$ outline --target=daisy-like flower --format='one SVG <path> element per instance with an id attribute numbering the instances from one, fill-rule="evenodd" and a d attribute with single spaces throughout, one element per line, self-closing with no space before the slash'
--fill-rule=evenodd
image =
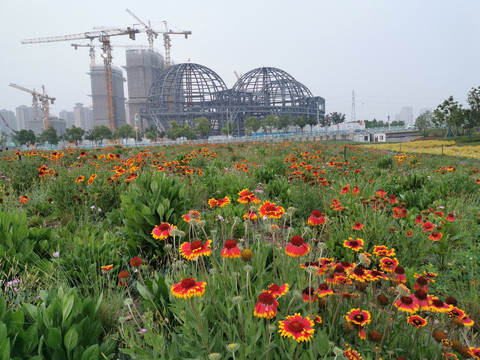
<path id="1" fill-rule="evenodd" d="M 310 217 L 308 219 L 308 224 L 312 226 L 317 226 L 325 224 L 325 220 L 324 216 L 325 214 L 317 210 L 313 210 L 311 213 Z"/>
<path id="2" fill-rule="evenodd" d="M 194 296 L 202 296 L 205 292 L 206 282 L 197 282 L 195 278 L 187 278 L 178 283 L 172 285 L 170 290 L 175 297 L 180 298 L 186 299 L 190 298 Z"/>
<path id="3" fill-rule="evenodd" d="M 154 226 L 156 227 L 152 230 L 151 234 L 155 239 L 164 240 L 171 236 L 171 232 L 172 230 L 177 228 L 177 227 L 168 223 L 161 223 L 160 225 Z"/>
<path id="4" fill-rule="evenodd" d="M 451 305 L 447 304 L 438 298 L 437 297 L 433 297 L 431 300 L 430 311 L 435 313 L 448 313 L 452 307 Z"/>
<path id="5" fill-rule="evenodd" d="M 128 279 L 130 275 L 131 274 L 127 271 L 121 271 L 118 275 L 119 282 L 119 286 L 128 285 L 126 279 Z"/>
<path id="6" fill-rule="evenodd" d="M 190 243 L 186 242 L 182 243 L 180 247 L 180 252 L 185 259 L 190 260 L 194 260 L 201 256 L 210 256 L 212 252 L 210 245 L 212 242 L 212 240 L 208 240 L 204 243 L 198 240 L 195 240 Z"/>
<path id="7" fill-rule="evenodd" d="M 387 192 L 382 189 L 381 189 L 377 191 L 376 194 L 377 195 L 383 196 L 387 195 Z"/>
<path id="8" fill-rule="evenodd" d="M 395 269 L 398 264 L 398 260 L 395 258 L 383 257 L 380 261 L 379 267 L 380 265 L 381 270 L 388 272 L 394 272 Z"/>
<path id="9" fill-rule="evenodd" d="M 401 266 L 396 266 L 394 271 L 395 275 L 395 276 L 394 280 L 396 284 L 405 283 L 406 283 L 407 279 L 405 273 L 405 269 Z"/>
<path id="10" fill-rule="evenodd" d="M 356 351 L 350 348 L 347 348 L 344 352 L 344 354 L 347 360 L 361 360 L 363 359 L 361 355 Z"/>
<path id="11" fill-rule="evenodd" d="M 373 250 L 373 254 L 378 257 L 394 257 L 395 255 L 395 251 L 392 247 L 392 249 L 388 249 L 388 247 L 381 245 L 375 245 Z"/>
<path id="12" fill-rule="evenodd" d="M 223 248 L 221 252 L 221 256 L 224 258 L 232 258 L 230 259 L 236 258 L 240 258 L 241 254 L 241 252 L 236 241 L 232 239 L 228 239 L 225 243 Z"/>
<path id="13" fill-rule="evenodd" d="M 413 232 L 411 230 L 407 230 L 406 232 L 406 236 L 409 237 L 413 236 Z"/>
<path id="14" fill-rule="evenodd" d="M 226 196 L 222 199 L 218 199 L 218 200 L 213 198 L 209 199 L 208 202 L 209 206 L 212 207 L 218 206 L 219 207 L 223 207 L 231 203 L 230 199 Z"/>
<path id="15" fill-rule="evenodd" d="M 480 360 L 480 348 L 468 347 L 470 348 L 468 348 L 473 357 Z"/>
<path id="16" fill-rule="evenodd" d="M 352 190 L 352 194 L 356 194 L 360 193 L 360 188 L 359 190 L 358 186 L 354 186 Z"/>
<path id="17" fill-rule="evenodd" d="M 303 238 L 301 236 L 295 235 L 290 240 L 285 249 L 286 254 L 292 257 L 298 257 L 306 255 L 310 250 L 310 249 L 309 245 L 305 243 Z"/>
<path id="18" fill-rule="evenodd" d="M 389 202 L 392 204 L 397 204 L 398 202 L 398 201 L 395 195 L 391 195 L 389 198 Z"/>
<path id="19" fill-rule="evenodd" d="M 254 211 L 249 210 L 243 215 L 243 219 L 245 220 L 249 220 L 254 221 L 258 220 L 258 216 L 257 215 Z"/>
<path id="20" fill-rule="evenodd" d="M 363 229 L 364 225 L 363 224 L 359 222 L 355 222 L 354 227 L 353 225 L 353 230 L 359 230 Z"/>
<path id="21" fill-rule="evenodd" d="M 286 283 L 280 286 L 274 283 L 268 286 L 266 291 L 270 292 L 274 297 L 275 298 L 279 298 L 287 293 L 289 289 L 289 285 L 290 284 Z"/>
<path id="22" fill-rule="evenodd" d="M 373 281 L 377 281 L 381 279 L 388 280 L 388 278 L 386 274 L 377 270 L 366 270 L 366 272 L 368 272 L 370 276 L 370 280 Z"/>
<path id="23" fill-rule="evenodd" d="M 371 322 L 371 313 L 365 310 L 355 309 L 351 309 L 344 318 L 349 322 L 362 327 L 366 325 Z"/>
<path id="24" fill-rule="evenodd" d="M 93 179 L 94 181 L 97 177 L 97 174 L 92 174 L 88 180 L 87 182 L 89 185 L 93 183 Z"/>
<path id="25" fill-rule="evenodd" d="M 445 220 L 452 222 L 454 222 L 456 220 L 453 214 L 448 214 L 445 218 Z"/>
<path id="26" fill-rule="evenodd" d="M 273 295 L 273 294 L 268 291 L 262 291 L 259 295 L 254 311 L 254 316 L 269 319 L 274 317 L 277 313 L 278 302 Z"/>
<path id="27" fill-rule="evenodd" d="M 433 232 L 427 237 L 431 240 L 436 241 L 440 241 L 442 239 L 443 235 L 441 233 L 437 232 Z"/>
<path id="28" fill-rule="evenodd" d="M 357 281 L 358 282 L 366 282 L 370 280 L 370 275 L 365 269 L 362 265 L 360 265 L 356 267 L 349 273 L 349 277 L 353 280 Z"/>
<path id="29" fill-rule="evenodd" d="M 255 196 L 253 192 L 248 191 L 247 189 L 242 189 L 238 194 L 240 197 L 237 201 L 243 204 L 249 203 L 253 203 L 256 204 L 260 203 L 260 199 L 259 199 Z"/>
<path id="30" fill-rule="evenodd" d="M 298 313 L 294 314 L 296 315 L 286 317 L 286 320 L 279 321 L 279 332 L 281 336 L 286 337 L 290 337 L 298 342 L 306 342 L 310 341 L 313 337 L 314 331 L 314 322 L 308 317 L 304 318 Z"/>
<path id="31" fill-rule="evenodd" d="M 322 324 L 323 322 L 322 318 L 318 315 L 316 315 L 314 319 L 314 322 L 318 324 Z"/>
<path id="32" fill-rule="evenodd" d="M 143 261 L 140 257 L 136 256 L 134 257 L 130 260 L 130 266 L 137 268 L 141 265 Z"/>
<path id="33" fill-rule="evenodd" d="M 27 203 L 30 201 L 28 197 L 22 195 L 21 197 L 20 195 L 20 202 L 18 203 L 22 204 Z"/>
<path id="34" fill-rule="evenodd" d="M 423 231 L 425 232 L 429 232 L 433 230 L 434 228 L 434 224 L 430 222 L 425 222 L 422 226 Z"/>
<path id="35" fill-rule="evenodd" d="M 276 204 L 269 201 L 265 201 L 260 207 L 259 209 L 259 213 L 261 217 L 280 219 L 283 214 L 284 214 L 285 210 L 284 208 L 280 206 L 276 206 Z"/>
<path id="36" fill-rule="evenodd" d="M 187 213 L 187 214 L 182 215 L 183 220 L 188 223 L 189 222 L 192 220 L 197 221 L 197 222 L 201 220 L 201 213 L 195 210 L 189 210 Z"/>
<path id="37" fill-rule="evenodd" d="M 354 239 L 350 238 L 349 239 L 344 241 L 343 246 L 347 248 L 349 248 L 357 252 L 363 249 L 364 241 L 363 239 L 359 238 Z"/>
<path id="38" fill-rule="evenodd" d="M 77 183 L 79 183 L 85 181 L 85 180 L 84 176 L 81 175 L 80 177 L 79 175 L 75 181 Z"/>
<path id="39" fill-rule="evenodd" d="M 348 194 L 350 191 L 350 187 L 351 186 L 348 185 L 344 186 L 341 190 L 341 194 Z"/>
<path id="40" fill-rule="evenodd" d="M 418 306 L 410 296 L 402 296 L 394 304 L 397 309 L 397 310 L 410 313 L 413 314 L 418 311 Z"/>
<path id="41" fill-rule="evenodd" d="M 328 284 L 324 283 L 320 284 L 319 288 L 315 290 L 315 295 L 319 298 L 325 297 L 329 295 L 333 295 L 334 294 L 333 290 L 329 288 Z"/>
<path id="42" fill-rule="evenodd" d="M 415 219 L 415 223 L 418 224 L 423 224 L 423 222 L 422 215 L 418 214 L 420 215 L 416 215 Z"/>
<path id="43" fill-rule="evenodd" d="M 318 300 L 313 287 L 308 287 L 304 289 L 303 288 L 302 294 L 303 302 L 313 303 L 314 302 Z"/>
<path id="44" fill-rule="evenodd" d="M 113 268 L 113 264 L 108 265 L 102 266 L 101 267 L 102 272 L 108 272 L 112 270 Z"/>
<path id="45" fill-rule="evenodd" d="M 427 325 L 427 320 L 417 315 L 412 315 L 407 318 L 407 322 L 412 325 L 413 325 L 418 329 Z"/>

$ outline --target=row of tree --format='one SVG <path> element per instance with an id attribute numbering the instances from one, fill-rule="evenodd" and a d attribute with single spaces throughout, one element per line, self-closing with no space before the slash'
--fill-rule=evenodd
<path id="1" fill-rule="evenodd" d="M 428 110 L 421 114 L 417 117 L 414 125 L 415 129 L 426 132 L 425 131 L 432 127 L 442 128 L 446 129 L 446 135 L 449 136 L 453 135 L 458 136 L 462 129 L 464 134 L 469 132 L 476 127 L 480 127 L 480 85 L 479 87 L 471 89 L 467 96 L 467 103 L 470 108 L 463 108 L 463 105 L 459 103 L 451 96 L 438 106 L 433 112 Z"/>

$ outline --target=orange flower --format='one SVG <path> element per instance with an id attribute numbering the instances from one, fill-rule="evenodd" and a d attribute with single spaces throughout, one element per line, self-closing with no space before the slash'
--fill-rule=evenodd
<path id="1" fill-rule="evenodd" d="M 362 223 L 358 222 L 356 222 L 353 227 L 353 230 L 359 230 L 363 229 L 364 225 Z"/>
<path id="2" fill-rule="evenodd" d="M 200 256 L 210 256 L 212 251 L 210 247 L 212 240 L 208 240 L 204 243 L 198 240 L 190 242 L 186 242 L 182 243 L 180 247 L 180 252 L 185 259 L 190 260 L 196 260 Z"/>
<path id="3" fill-rule="evenodd" d="M 30 201 L 28 197 L 22 195 L 21 197 L 20 195 L 20 204 L 28 203 Z"/>
<path id="4" fill-rule="evenodd" d="M 109 264 L 111 265 L 101 266 L 101 270 L 104 272 L 108 272 L 112 270 L 113 268 L 113 264 Z"/>
<path id="5" fill-rule="evenodd" d="M 256 221 L 258 218 L 257 214 L 253 211 L 248 210 L 247 213 L 244 214 L 243 219 L 245 220 L 250 219 L 248 220 Z"/>
<path id="6" fill-rule="evenodd" d="M 193 278 L 186 278 L 179 283 L 172 285 L 170 289 L 174 296 L 178 298 L 188 299 L 194 296 L 202 296 L 205 292 L 206 282 L 198 282 Z"/>
<path id="7" fill-rule="evenodd" d="M 142 260 L 140 257 L 136 256 L 137 257 L 133 257 L 130 261 L 130 266 L 137 268 L 141 265 L 143 261 Z"/>
<path id="8" fill-rule="evenodd" d="M 77 183 L 83 182 L 85 180 L 84 176 L 80 175 L 82 176 L 76 177 L 78 178 L 74 181 Z"/>
<path id="9" fill-rule="evenodd" d="M 427 237 L 431 240 L 436 241 L 440 241 L 442 239 L 443 235 L 441 233 L 437 232 L 433 232 Z"/>

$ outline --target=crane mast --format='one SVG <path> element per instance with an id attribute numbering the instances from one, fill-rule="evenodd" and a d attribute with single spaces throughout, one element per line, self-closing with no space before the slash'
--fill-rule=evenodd
<path id="1" fill-rule="evenodd" d="M 113 29 L 93 31 L 83 33 L 59 36 L 38 38 L 22 40 L 22 44 L 28 44 L 49 42 L 68 41 L 84 39 L 90 39 L 88 40 L 98 39 L 102 44 L 104 64 L 106 91 L 108 121 L 109 127 L 112 131 L 115 130 L 115 115 L 113 101 L 112 70 L 112 56 L 111 52 L 112 48 L 110 41 L 110 36 L 128 35 L 130 39 L 135 40 L 135 34 L 141 31 L 127 27 L 126 29 Z M 93 62 L 94 60 L 94 53 L 91 52 L 90 56 Z"/>
<path id="2" fill-rule="evenodd" d="M 43 117 L 44 129 L 48 129 L 50 125 L 49 108 L 49 102 L 54 105 L 55 98 L 49 97 L 46 93 L 45 86 L 42 85 L 42 93 L 24 87 L 10 82 L 9 86 L 13 87 L 26 92 L 32 94 L 33 98 L 33 106 L 35 113 L 35 119 L 38 115 L 38 98 L 41 102 L 41 108 L 43 113 Z"/>

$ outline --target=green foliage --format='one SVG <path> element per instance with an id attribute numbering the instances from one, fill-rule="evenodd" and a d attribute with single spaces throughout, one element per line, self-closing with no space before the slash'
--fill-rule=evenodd
<path id="1" fill-rule="evenodd" d="M 194 121 L 195 126 L 194 130 L 202 137 L 207 137 L 210 135 L 211 131 L 211 125 L 209 120 L 205 117 L 201 117 L 199 118 L 195 118 Z"/>
<path id="2" fill-rule="evenodd" d="M 125 124 L 118 128 L 115 133 L 116 137 L 125 139 L 125 140 L 129 138 L 135 138 L 135 131 L 130 124 Z"/>
<path id="3" fill-rule="evenodd" d="M 267 183 L 275 179 L 279 176 L 284 176 L 287 168 L 285 164 L 280 158 L 274 158 L 267 161 L 263 167 L 258 167 L 255 171 L 255 178 L 257 182 L 262 183 Z"/>
<path id="4" fill-rule="evenodd" d="M 12 141 L 19 145 L 28 145 L 35 144 L 36 142 L 36 137 L 33 131 L 34 130 L 28 130 L 22 129 L 12 136 Z"/>
<path id="5" fill-rule="evenodd" d="M 196 139 L 196 135 L 195 134 L 188 124 L 181 125 L 176 122 L 177 121 L 172 121 L 171 124 L 171 129 L 167 130 L 166 134 L 169 138 L 174 140 L 178 138 L 184 137 L 188 139 L 188 140 L 192 140 Z"/>
<path id="6" fill-rule="evenodd" d="M 52 145 L 57 145 L 59 142 L 60 138 L 57 133 L 56 129 L 50 126 L 48 129 L 44 129 L 40 137 L 41 141 L 43 142 L 47 142 Z"/>
<path id="7" fill-rule="evenodd" d="M 158 251 L 161 247 L 162 243 L 152 238 L 151 233 L 155 226 L 163 222 L 167 222 L 180 227 L 183 221 L 181 217 L 184 214 L 190 209 L 190 203 L 185 185 L 178 178 L 166 175 L 162 172 L 155 172 L 154 174 L 142 173 L 130 187 L 126 194 L 121 196 L 121 209 L 125 226 L 124 230 L 133 246 L 138 246 L 144 251 Z"/>
<path id="8" fill-rule="evenodd" d="M 112 136 L 112 130 L 106 126 L 102 125 L 96 125 L 91 132 L 91 135 L 96 142 L 98 142 L 102 143 L 104 139 L 110 139 Z"/>
<path id="9" fill-rule="evenodd" d="M 73 125 L 71 128 L 66 129 L 64 137 L 66 141 L 78 143 L 78 142 L 82 141 L 83 135 L 85 134 L 85 130 L 79 127 L 77 127 Z"/>
<path id="10" fill-rule="evenodd" d="M 383 156 L 385 157 L 381 157 L 377 162 L 377 167 L 381 169 L 391 169 L 393 166 L 393 158 L 390 156 Z"/>

